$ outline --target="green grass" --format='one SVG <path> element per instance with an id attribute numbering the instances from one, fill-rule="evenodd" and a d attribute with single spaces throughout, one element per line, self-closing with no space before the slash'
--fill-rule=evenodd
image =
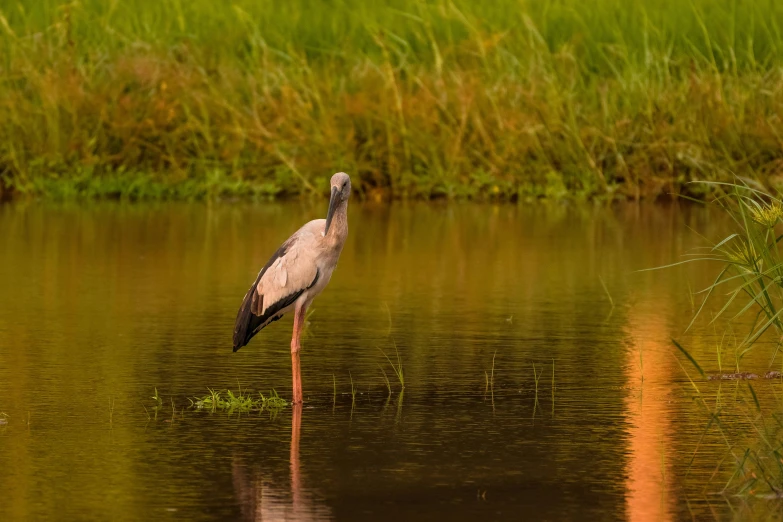
<path id="1" fill-rule="evenodd" d="M 379 369 L 381 370 L 383 378 L 384 383 L 386 386 L 388 392 L 389 398 L 391 395 L 391 384 L 387 374 L 386 373 L 385 369 L 381 366 L 379 364 Z"/>
<path id="2" fill-rule="evenodd" d="M 392 340 L 395 349 L 396 359 L 396 365 L 380 347 L 378 348 L 386 359 L 390 366 L 400 385 L 401 389 L 405 388 L 404 372 L 401 357 L 397 348 L 396 343 Z M 391 384 L 382 366 L 381 369 L 390 395 L 391 392 Z"/>
<path id="3" fill-rule="evenodd" d="M 728 235 L 693 253 L 685 260 L 670 266 L 686 263 L 709 263 L 718 267 L 718 274 L 713 283 L 701 291 L 702 300 L 688 327 L 692 326 L 709 302 L 716 302 L 717 312 L 713 313 L 709 324 L 720 323 L 733 330 L 734 324 L 748 333 L 736 343 L 734 357 L 735 371 L 740 373 L 740 362 L 757 344 L 764 334 L 773 334 L 775 339 L 783 339 L 783 258 L 780 251 L 780 242 L 783 237 L 776 232 L 775 227 L 783 222 L 783 201 L 773 195 L 745 182 L 729 183 L 708 183 L 721 193 L 713 203 L 729 216 L 734 228 Z M 691 362 L 703 376 L 704 372 L 696 361 L 681 345 L 674 341 L 676 346 Z M 774 350 L 770 355 L 770 367 L 774 364 L 780 349 L 780 342 L 773 343 Z M 717 350 L 718 366 L 722 368 L 721 347 Z"/>
<path id="4" fill-rule="evenodd" d="M 608 300 L 609 300 L 612 310 L 614 309 L 615 305 L 614 306 L 614 301 L 603 279 L 599 275 L 599 280 L 606 295 Z"/>
<path id="5" fill-rule="evenodd" d="M 222 410 L 230 412 L 236 411 L 240 412 L 255 411 L 266 409 L 273 410 L 283 408 L 288 405 L 287 401 L 277 395 L 276 391 L 272 390 L 269 396 L 264 396 L 262 392 L 257 395 L 253 395 L 242 393 L 241 388 L 236 394 L 230 390 L 217 391 L 208 388 L 209 394 L 204 396 L 190 399 L 191 405 L 194 409 L 213 411 Z"/>
<path id="6" fill-rule="evenodd" d="M 349 376 L 351 387 L 352 407 L 355 406 L 355 402 L 357 389 L 356 388 L 353 381 L 351 373 L 349 371 Z"/>
<path id="7" fill-rule="evenodd" d="M 536 410 L 539 404 L 538 395 L 538 386 L 539 380 L 543 372 L 543 367 L 540 373 L 537 370 L 535 364 L 533 364 L 534 377 L 535 389 L 534 402 L 533 417 L 535 417 Z"/>
<path id="8" fill-rule="evenodd" d="M 551 390 L 552 413 L 553 418 L 554 417 L 555 405 L 555 360 L 553 357 L 552 362 L 552 367 Z"/>
<path id="9" fill-rule="evenodd" d="M 492 394 L 494 398 L 494 378 L 495 360 L 497 352 L 497 349 L 493 354 L 491 372 L 491 374 L 488 381 L 491 393 L 493 393 Z"/>
<path id="10" fill-rule="evenodd" d="M 754 177 L 773 189 L 783 185 L 780 109 L 782 104 L 783 4 L 770 0 L 595 0 L 499 0 L 486 4 L 465 0 L 295 1 L 119 0 L 1 2 L 0 8 L 0 196 L 92 197 L 142 199 L 247 197 L 264 198 L 325 192 L 329 176 L 338 169 L 351 173 L 359 196 L 482 198 L 644 197 L 671 192 L 703 196 L 711 186 L 686 184 L 690 179 L 729 180 L 732 173 Z"/>
<path id="11" fill-rule="evenodd" d="M 730 218 L 733 229 L 725 236 L 692 253 L 686 260 L 674 264 L 691 263 L 712 264 L 718 272 L 714 282 L 697 294 L 702 296 L 688 329 L 703 315 L 710 311 L 709 326 L 720 325 L 727 331 L 747 332 L 734 342 L 734 371 L 740 373 L 742 359 L 753 351 L 768 350 L 769 367 L 775 365 L 783 337 L 783 258 L 780 251 L 780 226 L 783 222 L 783 201 L 754 184 L 739 180 L 729 183 L 712 185 L 718 195 L 713 202 Z M 711 393 L 706 393 L 681 364 L 695 393 L 694 400 L 708 418 L 708 423 L 694 451 L 691 464 L 698 454 L 702 442 L 710 431 L 717 432 L 719 442 L 726 445 L 726 455 L 717 467 L 732 470 L 723 488 L 723 492 L 779 499 L 783 494 L 783 413 L 778 396 L 769 401 L 768 389 L 762 396 L 748 380 L 741 386 L 738 381 L 732 388 L 731 396 L 721 399 L 720 384 L 713 405 Z M 717 346 L 715 363 L 700 362 L 680 343 L 673 339 L 673 344 L 702 378 L 706 378 L 706 364 L 714 365 L 723 373 L 725 332 Z"/>

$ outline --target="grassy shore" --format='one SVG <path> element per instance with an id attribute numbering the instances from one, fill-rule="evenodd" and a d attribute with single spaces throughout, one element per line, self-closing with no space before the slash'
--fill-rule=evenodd
<path id="1" fill-rule="evenodd" d="M 730 179 L 733 174 L 751 177 L 772 188 L 783 187 L 783 4 L 774 0 L 598 0 L 388 1 L 236 0 L 228 3 L 203 0 L 38 0 L 34 2 L 0 1 L 0 196 L 172 198 L 269 197 L 323 192 L 331 172 L 349 171 L 362 195 L 373 197 L 648 197 L 685 191 L 701 196 L 688 181 Z"/>

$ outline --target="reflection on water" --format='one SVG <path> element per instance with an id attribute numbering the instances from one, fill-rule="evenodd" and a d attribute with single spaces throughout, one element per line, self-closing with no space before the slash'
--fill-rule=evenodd
<path id="1" fill-rule="evenodd" d="M 0 391 L 0 410 L 9 416 L 0 429 L 0 519 L 345 520 L 518 519 L 521 513 L 535 513 L 538 519 L 581 518 L 659 520 L 727 513 L 731 503 L 713 502 L 711 481 L 725 448 L 706 439 L 688 470 L 705 418 L 691 402 L 668 339 L 681 336 L 692 311 L 688 289 L 706 285 L 715 274 L 696 266 L 640 274 L 637 269 L 669 263 L 700 241 L 687 227 L 714 238 L 726 225 L 700 208 L 661 206 L 366 205 L 355 204 L 350 208 L 351 234 L 329 288 L 315 301 L 301 357 L 306 406 L 277 414 L 212 414 L 189 410 L 187 398 L 204 394 L 206 387 L 290 395 L 290 318 L 274 324 L 242 351 L 231 353 L 231 333 L 236 310 L 249 282 L 280 242 L 305 221 L 322 215 L 324 205 L 26 205 L 0 206 Z M 713 333 L 696 329 L 687 339 L 699 357 L 714 350 Z M 394 357 L 395 346 L 404 362 L 405 402 L 382 351 Z M 604 280 L 615 304 L 613 310 L 598 276 Z M 490 373 L 494 383 L 489 398 L 484 395 Z M 391 377 L 391 399 L 381 368 Z M 150 398 L 156 390 L 164 399 L 159 404 Z"/>
<path id="2" fill-rule="evenodd" d="M 314 491 L 305 485 L 302 476 L 299 449 L 302 419 L 302 405 L 294 405 L 291 410 L 292 418 L 290 449 L 290 489 L 286 490 L 271 477 L 264 474 L 263 463 L 247 463 L 237 458 L 232 464 L 232 472 L 236 494 L 241 506 L 241 519 L 245 521 L 325 521 L 333 518 L 328 506 L 314 498 Z"/>
<path id="3" fill-rule="evenodd" d="M 633 349 L 628 350 L 625 364 L 628 385 L 632 391 L 626 398 L 628 426 L 628 460 L 627 465 L 628 483 L 626 494 L 628 521 L 672 520 L 670 507 L 667 503 L 667 493 L 671 487 L 671 463 L 667 457 L 671 450 L 667 446 L 673 432 L 665 401 L 671 398 L 667 389 L 672 376 L 676 374 L 676 363 L 670 351 L 670 341 L 663 333 L 670 330 L 667 324 L 668 308 L 663 299 L 654 303 L 646 302 L 628 310 L 628 331 L 633 343 Z"/>

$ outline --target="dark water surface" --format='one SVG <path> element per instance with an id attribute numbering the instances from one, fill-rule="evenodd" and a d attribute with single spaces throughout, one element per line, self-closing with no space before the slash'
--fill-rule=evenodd
<path id="1" fill-rule="evenodd" d="M 238 353 L 231 353 L 232 324 L 242 297 L 269 255 L 301 224 L 324 213 L 324 204 L 8 205 L 0 207 L 0 413 L 0 520 L 485 520 L 554 519 L 649 520 L 775 516 L 779 504 L 738 502 L 720 495 L 728 473 L 715 467 L 728 451 L 718 435 L 702 438 L 706 424 L 670 339 L 679 338 L 700 353 L 711 353 L 716 333 L 704 326 L 683 334 L 694 308 L 690 292 L 709 284 L 716 272 L 701 265 L 640 274 L 637 269 L 670 263 L 701 241 L 688 227 L 714 238 L 727 224 L 702 208 L 667 205 L 579 206 L 404 205 L 378 206 L 351 204 L 350 237 L 329 287 L 315 302 L 302 348 L 305 408 L 247 414 L 193 411 L 188 400 L 209 388 L 276 392 L 290 398 L 290 317 L 273 324 Z M 394 358 L 395 344 L 402 359 L 406 387 L 402 394 L 381 349 Z M 158 409 L 151 397 L 157 389 L 164 402 Z M 380 367 L 393 379 L 388 393 Z M 358 391 L 351 399 L 351 378 Z"/>

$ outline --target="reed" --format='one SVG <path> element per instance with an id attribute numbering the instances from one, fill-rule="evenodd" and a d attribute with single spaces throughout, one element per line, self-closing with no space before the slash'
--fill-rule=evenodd
<path id="1" fill-rule="evenodd" d="M 774 117 L 783 102 L 782 3 L 765 0 L 644 0 L 550 1 L 388 0 L 384 2 L 234 1 L 129 0 L 124 2 L 43 0 L 0 5 L 0 196 L 159 198 L 275 197 L 320 192 L 334 170 L 351 172 L 357 192 L 365 197 L 482 198 L 641 197 L 683 192 L 700 198 L 712 187 L 688 185 L 688 180 L 729 180 L 732 173 L 750 176 L 773 188 L 783 185 L 780 119 Z"/>

